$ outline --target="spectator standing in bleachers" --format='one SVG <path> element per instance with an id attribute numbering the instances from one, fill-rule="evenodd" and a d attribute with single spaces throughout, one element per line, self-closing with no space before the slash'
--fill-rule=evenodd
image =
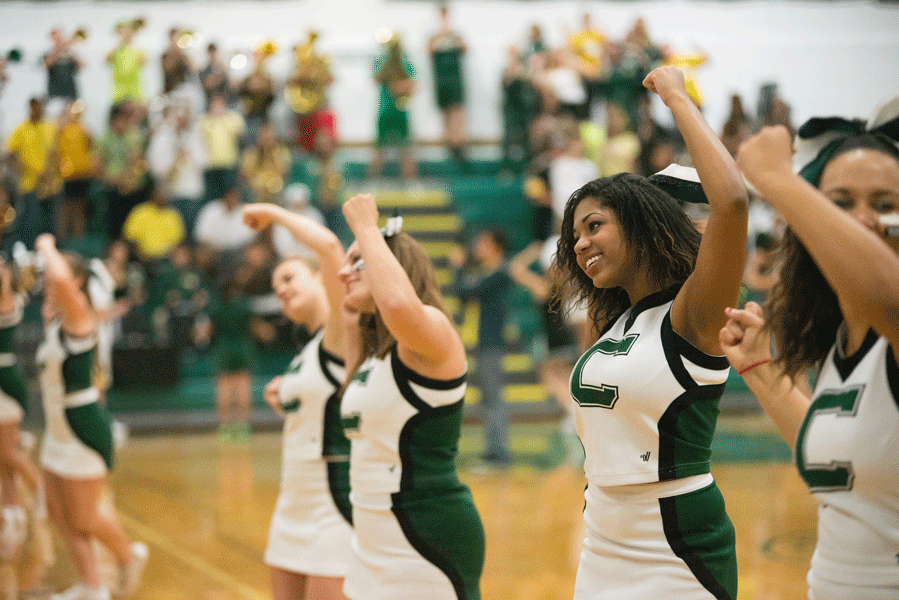
<path id="1" fill-rule="evenodd" d="M 56 227 L 57 237 L 63 242 L 73 238 L 82 238 L 87 231 L 87 221 L 89 212 L 89 197 L 95 177 L 95 164 L 92 135 L 81 120 L 84 110 L 83 102 L 77 101 L 66 105 L 61 123 L 62 129 L 58 138 L 58 148 L 60 169 L 63 180 L 63 195 Z"/>
<path id="2" fill-rule="evenodd" d="M 508 50 L 507 59 L 502 75 L 502 110 L 503 124 L 502 151 L 502 164 L 505 169 L 519 171 L 530 159 L 530 149 L 529 132 L 531 123 L 539 111 L 539 94 L 532 84 L 518 47 L 510 46 Z"/>
<path id="3" fill-rule="evenodd" d="M 118 238 L 125 220 L 132 209 L 146 198 L 149 179 L 147 175 L 146 160 L 144 152 L 144 137 L 137 125 L 127 102 L 120 102 L 112 106 L 110 110 L 108 130 L 98 142 L 96 156 L 98 177 L 104 184 L 104 195 L 106 215 L 106 233 L 110 240 Z"/>
<path id="4" fill-rule="evenodd" d="M 114 105 L 123 100 L 130 100 L 142 107 L 144 98 L 143 75 L 143 70 L 146 60 L 144 51 L 136 47 L 132 43 L 134 36 L 144 25 L 144 20 L 139 18 L 116 23 L 115 30 L 119 37 L 119 43 L 116 48 L 108 53 L 106 59 L 112 71 L 113 85 L 111 103 Z"/>
<path id="5" fill-rule="evenodd" d="M 147 161 L 149 170 L 167 197 L 170 205 L 180 213 L 186 231 L 191 232 L 197 216 L 203 205 L 205 189 L 204 170 L 206 162 L 206 148 L 198 127 L 192 123 L 189 105 L 171 105 L 164 110 L 165 119 L 155 130 L 150 139 L 147 151 Z"/>
<path id="6" fill-rule="evenodd" d="M 565 131 L 565 136 L 559 142 L 558 154 L 550 163 L 548 172 L 549 176 L 549 187 L 552 197 L 552 210 L 554 217 L 554 225 L 551 231 L 557 231 L 563 215 L 565 205 L 571 194 L 585 184 L 595 179 L 599 176 L 596 164 L 584 156 L 584 145 L 576 127 L 570 127 Z"/>
<path id="7" fill-rule="evenodd" d="M 600 159 L 600 172 L 603 177 L 608 177 L 620 173 L 638 173 L 638 160 L 640 153 L 640 140 L 634 131 L 626 113 L 616 103 L 610 102 L 606 106 L 606 140 L 599 153 Z"/>
<path id="8" fill-rule="evenodd" d="M 253 57 L 254 65 L 252 71 L 238 84 L 237 94 L 243 105 L 243 114 L 246 120 L 246 128 L 243 140 L 243 144 L 247 146 L 254 144 L 258 133 L 263 124 L 269 120 L 269 111 L 275 100 L 275 89 L 274 82 L 267 69 L 266 63 L 269 58 L 278 51 L 274 41 L 265 41 L 254 50 Z"/>
<path id="9" fill-rule="evenodd" d="M 190 58 L 180 45 L 183 30 L 179 28 L 171 28 L 168 33 L 169 44 L 160 57 L 160 64 L 162 73 L 163 89 L 163 94 L 169 94 L 177 90 L 193 75 L 194 71 Z"/>
<path id="10" fill-rule="evenodd" d="M 205 145 L 207 160 L 205 176 L 205 189 L 206 199 L 221 199 L 237 182 L 240 141 L 246 127 L 245 121 L 239 112 L 231 110 L 227 107 L 226 98 L 222 93 L 214 93 L 210 100 L 207 112 L 200 120 L 199 126 Z"/>
<path id="11" fill-rule="evenodd" d="M 596 88 L 599 96 L 607 102 L 615 103 L 625 111 L 629 122 L 636 128 L 640 121 L 639 116 L 639 107 L 640 99 L 646 97 L 642 82 L 648 70 L 644 60 L 641 60 L 642 52 L 637 55 L 627 51 L 629 47 L 622 43 L 611 43 L 607 46 L 606 59 L 603 73 L 596 83 Z"/>
<path id="12" fill-rule="evenodd" d="M 74 50 L 74 44 L 83 40 L 86 35 L 83 30 L 76 31 L 71 37 L 66 37 L 60 28 L 55 28 L 49 32 L 52 46 L 49 52 L 43 56 L 43 63 L 47 70 L 47 109 L 49 114 L 57 115 L 66 103 L 73 102 L 79 98 L 76 79 L 77 73 L 85 66 L 81 58 Z"/>
<path id="13" fill-rule="evenodd" d="M 579 69 L 579 63 L 567 47 L 553 49 L 547 53 L 547 60 L 544 78 L 546 89 L 547 111 L 557 115 L 567 115 L 579 122 L 589 120 L 589 99 L 587 85 L 583 74 Z"/>
<path id="14" fill-rule="evenodd" d="M 199 73 L 199 79 L 205 95 L 207 109 L 213 96 L 220 95 L 225 99 L 227 105 L 231 105 L 233 97 L 235 85 L 231 77 L 230 68 L 220 56 L 217 44 L 211 42 L 207 47 L 207 65 Z"/>
<path id="15" fill-rule="evenodd" d="M 478 344 L 475 352 L 484 418 L 485 438 L 485 450 L 481 458 L 489 466 L 506 467 L 511 459 L 508 448 L 509 405 L 504 398 L 504 374 L 502 361 L 507 349 L 504 333 L 507 315 L 507 296 L 512 284 L 506 259 L 507 239 L 504 233 L 496 229 L 482 231 L 473 243 L 473 256 L 481 271 L 476 275 L 466 277 L 463 268 L 465 264 L 465 254 L 460 248 L 450 256 L 451 265 L 455 268 L 455 291 L 461 301 L 475 300 L 479 304 Z"/>
<path id="16" fill-rule="evenodd" d="M 732 156 L 736 156 L 737 150 L 740 144 L 751 136 L 753 132 L 753 125 L 744 109 L 741 97 L 737 94 L 732 94 L 730 102 L 730 112 L 722 128 L 720 136 L 721 140 Z"/>
<path id="17" fill-rule="evenodd" d="M 429 40 L 428 45 L 433 70 L 436 101 L 443 118 L 445 142 L 453 157 L 464 167 L 466 163 L 465 148 L 467 143 L 464 74 L 464 58 L 468 48 L 461 35 L 451 28 L 449 20 L 449 9 L 447 4 L 441 4 L 439 10 L 441 23 L 440 28 Z"/>
<path id="18" fill-rule="evenodd" d="M 43 184 L 54 177 L 54 163 L 51 155 L 57 142 L 55 123 L 44 119 L 44 104 L 42 99 L 34 97 L 29 100 L 29 116 L 25 121 L 15 128 L 6 143 L 7 159 L 18 173 L 18 188 L 20 203 L 17 212 L 14 237 L 31 247 L 39 233 L 51 231 L 54 225 L 54 183 Z M 52 197 L 41 197 L 48 192 Z"/>
<path id="19" fill-rule="evenodd" d="M 395 33 L 386 43 L 384 53 L 376 58 L 374 66 L 374 78 L 380 89 L 378 106 L 376 147 L 369 168 L 369 177 L 380 177 L 382 173 L 385 147 L 399 148 L 401 177 L 408 182 L 416 177 L 416 166 L 414 161 L 408 114 L 413 95 L 417 87 L 414 68 L 402 46 L 399 34 Z"/>
<path id="20" fill-rule="evenodd" d="M 248 186 L 252 202 L 264 202 L 277 203 L 281 196 L 290 173 L 291 163 L 291 156 L 289 148 L 277 139 L 274 126 L 267 122 L 261 126 L 257 135 L 255 144 L 245 150 L 242 157 L 240 172 L 243 182 Z"/>

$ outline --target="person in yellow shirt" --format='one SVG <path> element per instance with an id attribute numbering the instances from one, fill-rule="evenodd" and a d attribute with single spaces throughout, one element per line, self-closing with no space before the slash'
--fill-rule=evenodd
<path id="1" fill-rule="evenodd" d="M 227 191 L 236 184 L 239 164 L 239 145 L 246 128 L 245 120 L 239 112 L 228 109 L 225 97 L 221 94 L 213 94 L 207 111 L 200 120 L 199 125 L 207 153 L 207 163 L 205 175 L 206 200 L 222 198 Z"/>
<path id="2" fill-rule="evenodd" d="M 39 179 L 52 177 L 47 160 L 55 140 L 56 126 L 50 121 L 46 121 L 43 116 L 44 106 L 42 99 L 34 97 L 29 100 L 29 118 L 14 129 L 7 141 L 8 160 L 18 172 L 19 192 L 21 196 L 20 209 L 14 228 L 13 241 L 18 240 L 31 247 L 39 233 L 50 231 L 54 222 L 54 215 L 57 199 L 52 195 L 44 200 L 38 197 L 38 187 Z"/>
<path id="3" fill-rule="evenodd" d="M 128 99 L 142 105 L 144 99 L 143 82 L 143 69 L 146 59 L 143 50 L 137 48 L 132 45 L 132 40 L 139 29 L 143 27 L 143 19 L 128 20 L 117 23 L 115 29 L 120 39 L 118 46 L 107 54 L 107 61 L 112 71 L 113 81 L 112 104 Z"/>
<path id="4" fill-rule="evenodd" d="M 161 185 L 154 185 L 150 195 L 150 199 L 134 207 L 127 217 L 123 229 L 123 238 L 133 245 L 139 258 L 146 265 L 148 272 L 152 272 L 159 261 L 166 259 L 168 253 L 176 247 L 185 237 L 185 228 L 180 212 L 169 206 L 166 192 Z"/>
<path id="5" fill-rule="evenodd" d="M 63 114 L 62 128 L 58 137 L 58 152 L 61 175 L 64 181 L 62 202 L 57 225 L 57 238 L 61 240 L 82 237 L 86 231 L 87 209 L 88 196 L 94 177 L 93 139 L 90 133 L 81 121 L 84 108 L 80 100 L 68 105 Z"/>

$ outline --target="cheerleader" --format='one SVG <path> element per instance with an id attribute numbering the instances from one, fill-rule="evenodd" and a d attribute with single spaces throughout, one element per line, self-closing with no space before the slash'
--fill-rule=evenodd
<path id="1" fill-rule="evenodd" d="M 659 597 L 698 600 L 734 600 L 738 594 L 734 528 L 725 511 L 723 498 L 710 473 L 711 442 L 729 368 L 718 341 L 718 332 L 725 322 L 723 309 L 737 301 L 746 252 L 747 192 L 733 160 L 686 93 L 683 74 L 672 66 L 652 70 L 643 83 L 670 108 L 686 143 L 702 187 L 670 174 L 644 178 L 626 174 L 596 180 L 575 191 L 566 204 L 555 263 L 555 287 L 570 290 L 562 296 L 586 304 L 599 339 L 576 363 L 569 384 L 576 407 L 577 429 L 586 452 L 585 469 L 588 482 L 584 515 L 587 533 L 575 583 L 575 600 L 625 600 Z M 664 189 L 693 202 L 705 196 L 711 209 L 703 236 L 678 204 Z"/>
<path id="2" fill-rule="evenodd" d="M 341 430 L 338 393 L 345 378 L 343 328 L 340 315 L 345 291 L 337 274 L 344 262 L 343 246 L 332 232 L 309 219 L 272 204 L 258 203 L 244 206 L 244 222 L 253 229 L 262 230 L 273 224 L 282 225 L 299 242 L 311 248 L 317 255 L 320 265 L 307 258 L 287 258 L 274 269 L 272 286 L 282 305 L 282 312 L 288 319 L 314 333 L 313 338 L 291 362 L 285 374 L 272 380 L 265 388 L 265 399 L 284 417 L 281 487 L 271 525 L 264 559 L 270 568 L 274 600 L 344 599 L 342 588 L 350 556 L 351 514 L 349 503 L 349 443 Z"/>
<path id="3" fill-rule="evenodd" d="M 899 340 L 899 96 L 868 124 L 836 118 L 810 120 L 798 130 L 797 164 L 813 159 L 794 175 L 790 135 L 784 127 L 766 128 L 741 146 L 736 160 L 746 177 L 788 222 L 782 247 L 780 281 L 772 288 L 766 308 L 767 324 L 759 304 L 749 303 L 744 310 L 728 309 L 729 320 L 719 336 L 727 356 L 793 449 L 798 471 L 819 503 L 817 541 L 808 576 L 809 600 L 887 600 L 899 597 Z M 817 381 L 810 399 L 794 383 L 794 378 L 810 369 L 817 370 Z M 770 354 L 771 334 L 780 353 L 775 361 Z"/>
<path id="4" fill-rule="evenodd" d="M 80 581 L 65 592 L 52 596 L 53 600 L 107 600 L 112 591 L 102 584 L 91 540 L 95 538 L 110 549 L 119 564 L 118 580 L 113 591 L 118 596 L 129 596 L 138 588 L 148 556 L 147 546 L 139 542 L 131 543 L 116 517 L 103 514 L 98 510 L 101 494 L 113 462 L 113 442 L 109 415 L 99 404 L 99 391 L 92 383 L 93 356 L 97 345 L 97 318 L 87 292 L 89 270 L 77 255 L 63 255 L 57 250 L 53 235 L 43 234 L 36 239 L 35 247 L 45 261 L 45 299 L 42 310 L 46 338 L 37 351 L 37 360 L 41 368 L 40 382 L 46 423 L 40 459 L 44 472 L 48 512 L 75 564 Z"/>
<path id="5" fill-rule="evenodd" d="M 469 490 L 458 479 L 455 468 L 466 383 L 467 364 L 464 346 L 444 308 L 431 262 L 423 248 L 408 235 L 397 231 L 397 218 L 389 220 L 386 232 L 377 229 L 378 212 L 373 195 L 361 194 L 343 204 L 345 218 L 356 237 L 341 273 L 346 288 L 345 310 L 348 380 L 341 407 L 344 430 L 351 441 L 350 477 L 354 527 L 353 560 L 345 583 L 345 593 L 351 600 L 480 600 L 479 582 L 484 560 L 484 531 Z"/>
<path id="6" fill-rule="evenodd" d="M 28 489 L 35 494 L 33 512 L 35 519 L 46 519 L 42 478 L 39 471 L 29 457 L 22 444 L 20 427 L 25 413 L 27 398 L 27 390 L 23 375 L 17 364 L 15 349 L 15 328 L 22 321 L 23 301 L 13 290 L 12 271 L 4 262 L 0 267 L 0 488 L 2 492 L 2 520 L 0 524 L 0 561 L 10 560 L 21 546 L 27 534 L 26 514 L 16 476 L 21 476 Z"/>

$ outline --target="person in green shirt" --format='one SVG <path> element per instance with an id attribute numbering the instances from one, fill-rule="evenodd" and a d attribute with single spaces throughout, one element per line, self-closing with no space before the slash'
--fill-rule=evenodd
<path id="1" fill-rule="evenodd" d="M 376 147 L 369 171 L 370 177 L 380 177 L 383 167 L 384 147 L 399 147 L 401 176 L 405 180 L 413 179 L 416 174 L 416 168 L 413 158 L 410 137 L 408 113 L 412 98 L 417 86 L 414 68 L 402 48 L 399 34 L 394 34 L 386 44 L 386 51 L 374 61 L 374 78 L 380 87 L 377 126 L 377 134 Z"/>
<path id="2" fill-rule="evenodd" d="M 466 133 L 465 90 L 463 75 L 464 57 L 467 50 L 467 45 L 460 35 L 450 28 L 448 6 L 444 4 L 439 8 L 441 23 L 440 29 L 429 40 L 428 48 L 431 57 L 436 100 L 443 118 L 446 143 L 455 159 L 464 164 L 465 160 L 464 152 L 467 139 Z"/>

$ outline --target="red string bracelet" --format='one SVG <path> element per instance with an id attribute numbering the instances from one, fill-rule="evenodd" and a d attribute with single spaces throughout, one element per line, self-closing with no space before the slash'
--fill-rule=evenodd
<path id="1" fill-rule="evenodd" d="M 767 358 L 767 359 L 760 361 L 749 366 L 737 372 L 740 377 L 741 376 L 753 369 L 757 367 L 768 363 L 773 361 L 773 358 Z"/>

